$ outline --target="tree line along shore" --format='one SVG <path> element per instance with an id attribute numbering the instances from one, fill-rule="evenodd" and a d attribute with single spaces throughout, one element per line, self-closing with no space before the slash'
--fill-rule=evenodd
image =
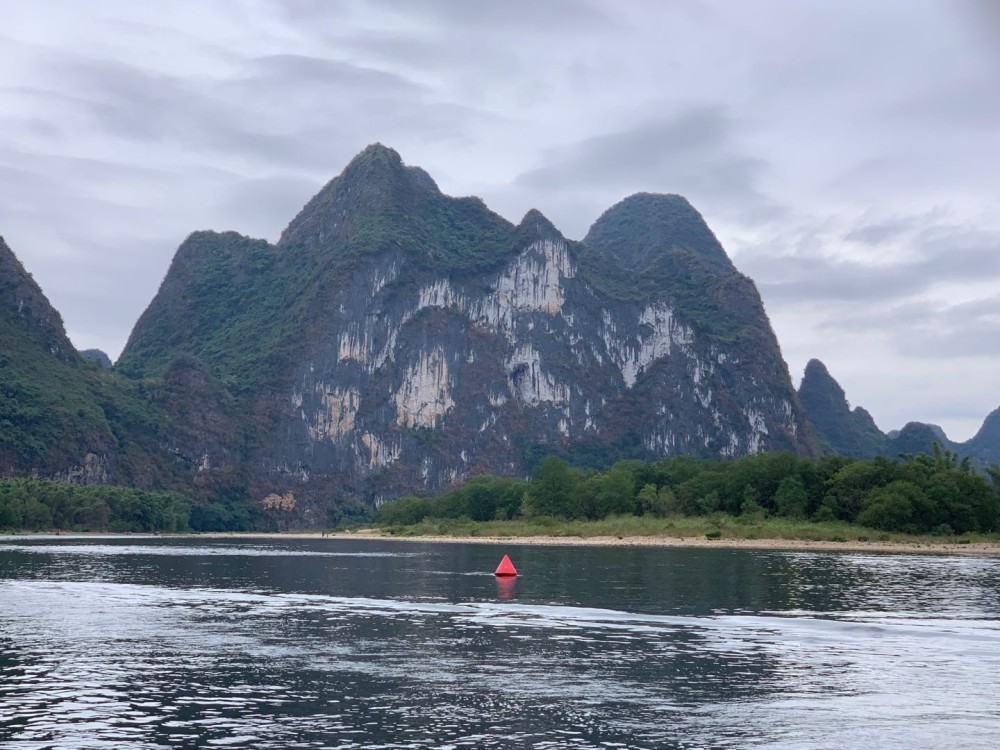
<path id="1" fill-rule="evenodd" d="M 476 475 L 461 487 L 434 497 L 407 496 L 382 505 L 370 516 L 355 516 L 353 525 L 374 524 L 390 533 L 602 536 L 607 535 L 690 535 L 819 539 L 862 538 L 867 534 L 951 537 L 1000 533 L 1000 468 L 992 466 L 980 471 L 951 452 L 935 449 L 934 454 L 863 460 L 834 456 L 806 460 L 789 453 L 762 454 L 724 461 L 675 456 L 651 462 L 622 461 L 603 472 L 578 470 L 556 457 L 544 458 L 528 479 Z M 252 531 L 258 519 L 255 508 L 243 499 L 199 504 L 177 493 L 98 485 L 83 486 L 21 478 L 0 480 L 0 529 L 9 531 L 216 532 Z"/>
<path id="2" fill-rule="evenodd" d="M 465 486 L 432 498 L 406 496 L 378 508 L 376 524 L 392 529 L 439 522 L 485 522 L 518 520 L 524 529 L 613 519 L 634 532 L 644 526 L 671 529 L 659 520 L 693 529 L 732 527 L 771 527 L 776 533 L 794 527 L 840 529 L 846 524 L 884 533 L 950 536 L 974 533 L 989 534 L 1000 531 L 1000 468 L 992 466 L 981 472 L 951 452 L 935 449 L 934 454 L 862 460 L 830 455 L 815 461 L 786 453 L 760 454 L 730 461 L 674 457 L 651 462 L 621 461 L 605 472 L 576 470 L 554 456 L 541 461 L 529 480 L 483 476 L 472 478 Z M 626 519 L 642 518 L 642 525 Z"/>

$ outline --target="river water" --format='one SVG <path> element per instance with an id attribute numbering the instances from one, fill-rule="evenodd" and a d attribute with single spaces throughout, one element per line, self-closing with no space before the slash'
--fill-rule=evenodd
<path id="1" fill-rule="evenodd" d="M 1000 562 L 997 558 L 752 551 L 720 549 L 533 547 L 339 540 L 228 540 L 136 538 L 0 537 L 0 747 L 18 749 L 197 747 L 262 748 L 748 748 L 987 748 L 1000 746 Z M 503 585 L 490 574 L 505 551 L 522 575 Z"/>

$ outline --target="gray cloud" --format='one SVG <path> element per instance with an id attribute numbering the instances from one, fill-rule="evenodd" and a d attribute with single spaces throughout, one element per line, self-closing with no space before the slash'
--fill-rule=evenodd
<path id="1" fill-rule="evenodd" d="M 800 304 L 822 304 L 836 302 L 879 304 L 895 302 L 926 293 L 943 284 L 996 280 L 1000 285 L 1000 232 L 933 222 L 932 213 L 922 217 L 889 219 L 861 226 L 842 235 L 845 240 L 856 243 L 864 249 L 862 254 L 821 254 L 825 242 L 836 243 L 836 235 L 806 232 L 794 254 L 751 251 L 741 256 L 741 267 L 757 280 L 764 297 L 773 302 Z M 772 240 L 773 246 L 782 247 L 780 240 Z"/>
<path id="2" fill-rule="evenodd" d="M 250 92 L 262 86 L 271 93 L 278 92 L 294 81 L 295 86 L 310 90 L 341 91 L 364 95 L 372 93 L 382 94 L 395 93 L 411 94 L 423 92 L 423 87 L 400 76 L 337 60 L 294 54 L 276 54 L 249 59 L 244 65 L 245 73 L 240 83 L 249 87 Z"/>
<path id="3" fill-rule="evenodd" d="M 274 178 L 248 179 L 235 184 L 211 207 L 211 214 L 221 222 L 220 226 L 237 227 L 244 234 L 261 237 L 268 236 L 275 227 L 283 227 L 301 210 L 307 201 L 316 191 L 316 186 L 312 180 L 305 178 L 278 177 Z"/>
<path id="4" fill-rule="evenodd" d="M 968 15 L 971 27 L 984 43 L 989 51 L 1000 56 L 1000 6 L 993 0 L 961 0 L 959 5 Z"/>
<path id="5" fill-rule="evenodd" d="M 762 160 L 742 153 L 734 145 L 735 120 L 721 105 L 701 105 L 687 108 L 668 118 L 648 122 L 626 130 L 598 136 L 548 152 L 542 165 L 527 171 L 517 178 L 517 184 L 550 191 L 585 191 L 598 184 L 601 190 L 675 192 L 708 202 L 738 206 L 741 213 L 776 209 L 758 189 L 759 178 L 766 165 Z"/>
<path id="6" fill-rule="evenodd" d="M 895 216 L 872 221 L 861 220 L 841 237 L 844 241 L 859 243 L 872 246 L 879 246 L 908 236 L 922 228 L 943 218 L 943 213 L 939 210 L 934 210 L 920 215 L 900 216 Z"/>
<path id="7" fill-rule="evenodd" d="M 63 314 L 75 343 L 117 353 L 184 236 L 197 228 L 230 229 L 274 239 L 302 204 L 366 144 L 381 139 L 427 170 L 448 193 L 479 195 L 515 222 L 530 207 L 540 208 L 569 236 L 580 236 L 601 211 L 631 192 L 644 190 L 687 194 L 760 290 L 794 372 L 811 356 L 822 357 L 855 400 L 889 428 L 915 418 L 940 422 L 955 436 L 975 430 L 972 417 L 996 407 L 1000 356 L 989 349 L 997 333 L 991 300 L 1000 299 L 1000 190 L 992 154 L 1000 151 L 1000 9 L 990 0 L 861 3 L 729 2 L 722 0 L 608 0 L 533 2 L 259 0 L 239 7 L 189 0 L 160 3 L 0 0 L 0 128 L 0 230 Z M 951 389 L 955 358 L 962 360 L 963 390 Z"/>
<path id="8" fill-rule="evenodd" d="M 391 11 L 401 16 L 433 21 L 443 26 L 494 32 L 498 30 L 524 32 L 540 35 L 551 33 L 553 28 L 570 30 L 594 26 L 604 27 L 616 24 L 615 14 L 597 4 L 583 0 L 551 0 L 541 3 L 530 0 L 507 0 L 503 3 L 483 2 L 467 2 L 463 0 L 373 0 L 372 6 Z M 324 0 L 280 0 L 280 7 L 293 22 L 315 23 L 319 20 L 336 21 L 340 16 L 342 11 Z"/>
<path id="9" fill-rule="evenodd" d="M 957 81 L 947 81 L 946 85 L 916 94 L 887 108 L 887 114 L 897 121 L 905 121 L 910 128 L 919 127 L 932 131 L 951 130 L 955 138 L 960 133 L 965 137 L 976 131 L 992 131 L 1000 126 L 1000 84 L 997 80 L 995 71 L 987 70 L 975 78 Z"/>
<path id="10" fill-rule="evenodd" d="M 876 328 L 893 331 L 893 345 L 900 354 L 913 358 L 974 357 L 996 357 L 1000 350 L 1000 297 L 950 305 L 913 302 L 906 302 L 881 310 L 867 310 L 821 325 L 822 330 L 838 329 L 849 332 L 862 333 Z M 1000 393 L 996 397 L 1000 404 Z"/>
<path id="11" fill-rule="evenodd" d="M 47 63 L 47 77 L 84 94 L 63 101 L 64 106 L 81 108 L 91 127 L 117 137 L 204 149 L 287 167 L 310 168 L 323 161 L 331 142 L 352 133 L 353 117 L 374 120 L 396 115 L 427 131 L 435 122 L 444 129 L 462 122 L 457 107 L 448 107 L 448 117 L 435 116 L 435 106 L 421 103 L 422 87 L 401 77 L 333 60 L 293 55 L 275 55 L 248 59 L 234 78 L 194 81 L 158 74 L 133 65 L 67 56 Z"/>

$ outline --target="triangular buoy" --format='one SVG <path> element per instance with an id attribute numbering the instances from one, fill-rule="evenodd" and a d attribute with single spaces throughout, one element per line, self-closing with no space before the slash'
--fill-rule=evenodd
<path id="1" fill-rule="evenodd" d="M 507 577 L 508 576 L 518 576 L 517 572 L 510 560 L 508 555 L 505 554 L 495 572 L 495 576 Z"/>

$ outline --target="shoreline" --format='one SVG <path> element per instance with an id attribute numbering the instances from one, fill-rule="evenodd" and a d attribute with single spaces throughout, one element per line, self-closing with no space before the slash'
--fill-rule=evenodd
<path id="1" fill-rule="evenodd" d="M 594 547 L 626 547 L 708 549 L 738 549 L 756 551 L 878 553 L 901 554 L 983 556 L 1000 556 L 1000 542 L 987 541 L 965 543 L 925 541 L 840 541 L 773 538 L 748 539 L 735 537 L 708 539 L 703 536 L 559 536 L 551 535 L 499 536 L 423 535 L 403 536 L 387 534 L 378 530 L 365 529 L 357 531 L 309 532 L 203 532 L 181 533 L 47 532 L 0 534 L 0 543 L 17 539 L 50 538 L 68 539 L 77 538 L 209 539 L 254 540 L 343 540 L 382 541 L 408 543 Z"/>
<path id="2" fill-rule="evenodd" d="M 721 538 L 658 536 L 475 536 L 423 535 L 407 536 L 390 535 L 376 530 L 356 531 L 324 532 L 210 532 L 187 535 L 162 535 L 173 538 L 264 539 L 279 540 L 283 539 L 336 540 L 348 539 L 413 543 L 443 543 L 488 545 L 602 547 L 643 547 L 705 549 L 718 548 L 763 551 L 819 552 L 868 552 L 910 554 L 1000 556 L 1000 542 L 973 542 L 962 544 L 952 542 L 898 541 L 836 541 L 771 538 L 762 539 Z"/>

